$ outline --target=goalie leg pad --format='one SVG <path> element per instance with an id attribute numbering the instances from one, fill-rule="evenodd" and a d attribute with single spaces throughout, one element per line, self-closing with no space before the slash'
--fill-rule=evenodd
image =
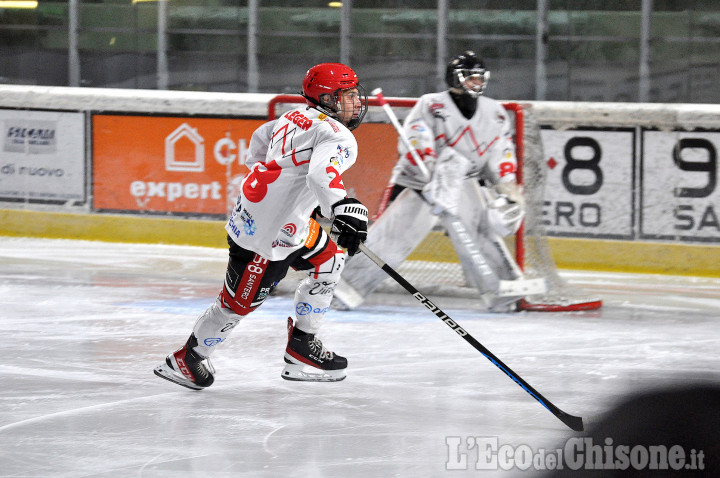
<path id="1" fill-rule="evenodd" d="M 487 292 L 495 292 L 498 288 L 499 280 L 497 275 L 479 248 L 471 233 L 462 221 L 456 216 L 444 212 L 441 216 L 443 223 L 447 230 L 452 243 L 460 259 L 464 271 L 474 286 L 483 294 Z"/>
<path id="2" fill-rule="evenodd" d="M 521 270 L 515 261 L 504 240 L 490 227 L 486 220 L 487 198 L 477 181 L 465 181 L 463 189 L 463 203 L 465 207 L 460 210 L 460 217 L 445 216 L 444 221 L 449 230 L 451 238 L 460 258 L 467 280 L 478 288 L 489 309 L 498 311 L 510 308 L 519 300 L 528 295 L 544 293 L 547 289 L 545 278 L 525 279 Z"/>

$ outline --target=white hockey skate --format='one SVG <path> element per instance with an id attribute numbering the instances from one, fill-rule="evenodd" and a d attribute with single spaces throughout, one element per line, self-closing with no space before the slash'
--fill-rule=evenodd
<path id="1" fill-rule="evenodd" d="M 320 340 L 313 334 L 308 334 L 295 330 L 292 318 L 288 318 L 288 343 L 284 357 L 285 366 L 280 376 L 285 380 L 298 381 L 333 382 L 340 381 L 346 378 L 347 359 L 325 349 Z"/>

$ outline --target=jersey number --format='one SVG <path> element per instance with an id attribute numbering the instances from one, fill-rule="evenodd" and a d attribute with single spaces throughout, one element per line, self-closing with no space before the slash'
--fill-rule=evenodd
<path id="1" fill-rule="evenodd" d="M 254 168 L 248 177 L 244 180 L 242 192 L 245 198 L 251 202 L 257 203 L 264 199 L 268 191 L 268 185 L 276 180 L 282 172 L 281 168 L 274 160 L 266 165 L 261 164 Z M 264 167 L 264 171 L 260 169 Z"/>
<path id="2" fill-rule="evenodd" d="M 340 175 L 338 171 L 333 167 L 331 166 L 326 168 L 326 171 L 331 178 L 332 178 L 329 184 L 330 188 L 342 189 L 343 190 L 345 189 Z"/>

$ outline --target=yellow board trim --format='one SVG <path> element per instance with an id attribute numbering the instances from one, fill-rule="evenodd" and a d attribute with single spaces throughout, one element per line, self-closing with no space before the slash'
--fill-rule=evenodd
<path id="1" fill-rule="evenodd" d="M 88 214 L 54 213 L 18 210 L 0 210 L 0 235 L 23 237 L 39 237 L 90 240 L 135 243 L 155 243 L 212 247 L 227 247 L 226 234 L 223 221 L 146 217 L 112 214 Z"/>
<path id="2" fill-rule="evenodd" d="M 112 214 L 82 214 L 0 209 L 0 235 L 20 237 L 36 237 L 93 240 L 134 243 L 158 243 L 223 248 L 227 247 L 224 221 L 166 218 Z M 707 277 L 720 277 L 720 246 L 636 241 L 615 241 L 587 239 L 547 238 L 558 268 L 564 269 L 683 275 Z M 448 238 L 442 233 L 432 232 L 411 255 L 408 259 L 441 262 L 457 262 L 457 257 Z"/>

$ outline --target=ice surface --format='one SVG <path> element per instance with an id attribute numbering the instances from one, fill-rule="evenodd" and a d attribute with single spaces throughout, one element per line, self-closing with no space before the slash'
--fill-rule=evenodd
<path id="1" fill-rule="evenodd" d="M 496 437 L 499 444 L 554 449 L 576 435 L 415 300 L 406 295 L 378 295 L 369 305 L 352 312 L 330 311 L 320 335 L 327 347 L 349 358 L 348 379 L 338 383 L 295 383 L 280 379 L 286 335 L 285 322 L 292 309 L 292 297 L 282 290 L 240 324 L 212 358 L 218 372 L 214 386 L 198 393 L 156 378 L 151 369 L 186 340 L 197 316 L 216 298 L 227 262 L 224 250 L 175 246 L 115 244 L 64 240 L 0 238 L 0 383 L 0 477 L 162 477 L 311 476 L 315 477 L 538 476 L 536 471 L 505 470 L 474 471 L 477 450 L 467 449 L 468 437 Z M 469 301 L 429 296 L 465 329 L 558 407 L 591 423 L 627 392 L 687 381 L 717 382 L 720 360 L 720 280 L 624 274 L 564 273 L 564 278 L 603 297 L 605 307 L 594 312 L 489 314 L 471 310 Z M 459 456 L 450 445 L 454 437 L 460 438 L 468 462 L 466 471 L 446 470 Z"/>

